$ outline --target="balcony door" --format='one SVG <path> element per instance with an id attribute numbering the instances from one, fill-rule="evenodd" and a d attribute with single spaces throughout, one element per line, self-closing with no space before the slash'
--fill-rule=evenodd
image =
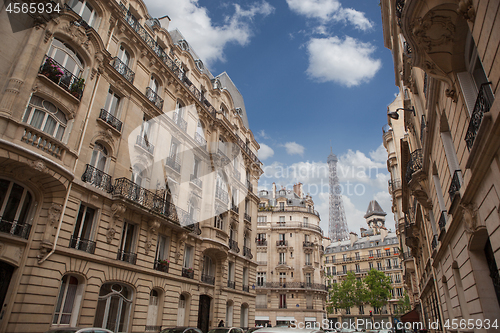
<path id="1" fill-rule="evenodd" d="M 91 159 L 90 164 L 92 166 L 100 171 L 104 172 L 108 171 L 106 169 L 107 165 L 108 153 L 107 149 L 101 144 L 97 142 L 96 142 L 94 146 L 94 148 Z"/>
<path id="2" fill-rule="evenodd" d="M 130 60 L 131 58 L 129 53 L 121 44 L 118 54 L 118 59 L 122 61 L 122 63 L 129 67 Z"/>
<path id="3" fill-rule="evenodd" d="M 84 63 L 82 59 L 70 45 L 61 41 L 60 39 L 54 38 L 47 54 L 47 56 L 53 59 L 61 66 L 76 77 L 79 77 L 83 71 L 84 67 Z"/>

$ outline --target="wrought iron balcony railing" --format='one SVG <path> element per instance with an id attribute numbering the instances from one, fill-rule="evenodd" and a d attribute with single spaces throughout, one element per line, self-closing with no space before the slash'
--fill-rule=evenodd
<path id="1" fill-rule="evenodd" d="M 249 222 L 251 222 L 251 216 L 247 213 L 245 211 L 244 215 L 244 219 L 248 221 Z"/>
<path id="2" fill-rule="evenodd" d="M 113 190 L 112 184 L 112 180 L 111 176 L 100 170 L 94 167 L 87 163 L 86 169 L 81 178 L 83 182 L 89 183 L 102 190 L 110 194 Z"/>
<path id="3" fill-rule="evenodd" d="M 146 90 L 146 96 L 150 102 L 151 101 L 158 109 L 162 110 L 164 101 L 159 96 L 154 90 L 149 87 L 147 87 Z"/>
<path id="4" fill-rule="evenodd" d="M 239 214 L 239 208 L 236 204 L 232 203 L 231 206 L 231 210 L 237 214 Z"/>
<path id="5" fill-rule="evenodd" d="M 251 249 L 245 246 L 243 246 L 243 255 L 249 259 L 253 259 L 253 256 L 251 252 Z"/>
<path id="6" fill-rule="evenodd" d="M 125 252 L 120 250 L 117 254 L 117 260 L 119 260 L 130 263 L 135 265 L 136 263 L 137 258 L 137 254 L 129 252 Z"/>
<path id="7" fill-rule="evenodd" d="M 123 77 L 128 81 L 133 84 L 135 77 L 135 73 L 123 62 L 117 57 L 115 57 L 112 64 L 113 68 Z"/>
<path id="8" fill-rule="evenodd" d="M 201 276 L 201 281 L 208 284 L 215 285 L 215 277 L 213 276 L 207 275 L 202 273 Z"/>
<path id="9" fill-rule="evenodd" d="M 276 242 L 276 246 L 288 246 L 288 242 L 285 240 L 277 240 Z"/>
<path id="10" fill-rule="evenodd" d="M 99 119 L 103 120 L 106 123 L 115 129 L 119 132 L 121 132 L 122 126 L 122 122 L 117 118 L 111 114 L 106 110 L 105 109 L 101 109 L 99 116 Z"/>
<path id="11" fill-rule="evenodd" d="M 249 285 L 243 285 L 242 288 L 243 291 L 245 292 L 249 292 Z"/>
<path id="12" fill-rule="evenodd" d="M 79 100 L 81 100 L 85 86 L 84 79 L 76 77 L 72 72 L 65 68 L 51 57 L 45 56 L 42 64 L 38 72 L 43 75 L 68 92 Z"/>
<path id="13" fill-rule="evenodd" d="M 492 83 L 490 82 L 481 85 L 479 91 L 471 117 L 465 138 L 466 144 L 469 151 L 472 149 L 473 145 L 481 124 L 485 113 L 489 112 L 491 106 L 487 96 L 486 90 L 488 85 Z"/>
<path id="14" fill-rule="evenodd" d="M 194 137 L 196 142 L 205 150 L 206 150 L 207 142 L 204 137 L 200 133 L 196 132 Z"/>
<path id="15" fill-rule="evenodd" d="M 233 239 L 229 239 L 228 246 L 229 244 L 229 249 L 234 251 L 238 253 L 239 253 L 240 250 L 238 246 L 238 242 Z"/>
<path id="16" fill-rule="evenodd" d="M 235 281 L 228 281 L 227 283 L 227 287 L 233 289 L 235 289 Z"/>
<path id="17" fill-rule="evenodd" d="M 303 243 L 303 247 L 306 248 L 310 248 L 314 247 L 314 243 L 310 241 L 304 241 Z"/>
<path id="18" fill-rule="evenodd" d="M 202 188 L 202 184 L 203 184 L 202 180 L 198 178 L 198 177 L 193 174 L 191 174 L 190 177 L 190 181 L 195 185 L 200 188 Z"/>
<path id="19" fill-rule="evenodd" d="M 30 232 L 31 228 L 30 224 L 23 223 L 19 223 L 16 221 L 8 221 L 4 219 L 0 218 L 0 232 L 9 234 L 13 236 L 19 237 L 24 239 L 28 239 Z"/>
<path id="20" fill-rule="evenodd" d="M 174 155 L 176 156 L 171 156 L 167 157 L 166 161 L 166 165 L 167 165 L 177 172 L 179 173 L 181 168 L 180 161 L 180 159 L 178 155 Z"/>
<path id="21" fill-rule="evenodd" d="M 215 197 L 220 200 L 224 203 L 227 204 L 229 201 L 228 194 L 225 190 L 218 186 L 217 185 L 215 193 Z"/>
<path id="22" fill-rule="evenodd" d="M 72 236 L 70 240 L 69 247 L 72 248 L 86 252 L 92 254 L 94 254 L 96 245 L 95 241 L 88 240 L 83 238 L 77 237 Z"/>
<path id="23" fill-rule="evenodd" d="M 447 217 L 446 218 L 447 213 L 446 211 L 442 211 L 440 216 L 438 224 L 440 229 L 440 230 L 444 230 L 446 225 L 446 221 Z"/>
<path id="24" fill-rule="evenodd" d="M 437 248 L 438 242 L 438 235 L 434 235 L 432 238 L 432 240 L 431 244 L 432 250 L 435 250 Z"/>
<path id="25" fill-rule="evenodd" d="M 148 153 L 153 154 L 154 152 L 154 145 L 149 142 L 147 138 L 141 135 L 138 135 L 136 140 L 136 144 L 148 152 Z"/>
<path id="26" fill-rule="evenodd" d="M 163 273 L 168 273 L 169 269 L 169 262 L 164 260 L 158 261 L 159 260 L 155 260 L 154 265 L 154 269 L 158 271 L 165 272 Z"/>
<path id="27" fill-rule="evenodd" d="M 423 160 L 422 151 L 421 149 L 417 149 L 411 153 L 410 158 L 407 165 L 406 172 L 406 183 L 410 183 L 414 174 L 422 169 L 423 165 Z"/>
<path id="28" fill-rule="evenodd" d="M 174 112 L 173 116 L 173 120 L 174 122 L 179 128 L 185 132 L 186 132 L 187 128 L 187 121 L 182 118 L 179 112 Z M 206 142 L 205 143 L 206 145 Z"/>
<path id="29" fill-rule="evenodd" d="M 256 242 L 257 246 L 267 246 L 267 240 L 265 239 L 256 239 Z"/>
<path id="30" fill-rule="evenodd" d="M 293 206 L 279 207 L 273 207 L 268 206 L 264 207 L 259 207 L 259 211 L 264 211 L 285 212 L 304 212 L 309 213 L 315 215 L 319 217 L 319 212 L 311 208 Z"/>
<path id="31" fill-rule="evenodd" d="M 202 232 L 199 226 L 199 222 L 197 222 L 185 226 L 184 228 L 188 230 L 192 233 L 196 235 L 200 235 Z"/>
<path id="32" fill-rule="evenodd" d="M 188 268 L 184 267 L 182 269 L 181 276 L 184 277 L 192 279 L 194 278 L 194 270 L 192 268 Z"/>
<path id="33" fill-rule="evenodd" d="M 452 178 L 448 192 L 450 197 L 450 200 L 453 200 L 455 195 L 460 189 L 461 188 L 460 179 L 461 170 L 455 170 L 455 171 Z"/>

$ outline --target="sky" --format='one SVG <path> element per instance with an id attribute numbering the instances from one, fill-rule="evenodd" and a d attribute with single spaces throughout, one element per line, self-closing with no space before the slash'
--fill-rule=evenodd
<path id="1" fill-rule="evenodd" d="M 342 196 L 349 230 L 359 234 L 359 227 L 367 227 L 363 217 L 371 200 L 376 199 L 387 213 L 386 223 L 387 229 L 396 230 L 387 183 L 390 178 L 386 165 L 387 153 L 382 144 L 382 126 L 387 123 L 387 107 L 395 98 L 397 93 L 391 51 L 384 48 L 380 6 L 377 0 L 270 0 L 266 1 L 144 0 L 152 17 L 170 16 L 169 30 L 178 29 L 214 76 L 224 72 L 228 74 L 243 96 L 251 130 L 260 146 L 259 157 L 263 164 L 264 173 L 259 180 L 259 189 L 270 189 L 273 181 L 280 187 L 290 188 L 295 183 L 302 182 L 306 193 L 310 193 L 320 214 L 324 236 L 328 235 L 328 207 L 329 195 L 327 158 L 331 150 L 338 158 L 338 174 L 343 189 Z"/>

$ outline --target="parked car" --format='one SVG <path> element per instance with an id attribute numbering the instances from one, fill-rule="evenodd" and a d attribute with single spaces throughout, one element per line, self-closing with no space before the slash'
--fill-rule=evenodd
<path id="1" fill-rule="evenodd" d="M 59 328 L 54 328 L 47 331 L 44 333 L 113 333 L 112 331 L 102 328 L 88 328 L 68 327 L 57 327 Z"/>
<path id="2" fill-rule="evenodd" d="M 244 333 L 244 330 L 240 328 L 236 327 L 219 327 L 209 331 L 208 333 Z"/>
<path id="3" fill-rule="evenodd" d="M 171 327 L 173 328 L 168 328 L 162 329 L 160 333 L 201 333 L 203 332 L 199 329 L 195 327 Z"/>
<path id="4" fill-rule="evenodd" d="M 254 328 L 250 328 L 244 333 L 252 333 L 257 330 L 263 327 L 252 327 Z"/>
<path id="5" fill-rule="evenodd" d="M 291 333 L 289 332 L 298 333 L 324 333 L 324 331 L 315 329 L 301 329 L 295 328 L 293 329 L 289 327 L 265 327 L 257 330 L 252 333 Z"/>

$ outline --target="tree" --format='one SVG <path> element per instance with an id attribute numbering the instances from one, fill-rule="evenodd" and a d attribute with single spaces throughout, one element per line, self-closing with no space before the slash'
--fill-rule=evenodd
<path id="1" fill-rule="evenodd" d="M 397 315 L 401 315 L 406 313 L 411 310 L 411 305 L 409 296 L 405 290 L 403 297 L 398 300 L 398 302 L 395 313 Z"/>
<path id="2" fill-rule="evenodd" d="M 385 305 L 392 294 L 391 293 L 392 287 L 390 278 L 384 273 L 374 269 L 371 269 L 363 280 L 364 287 L 362 299 L 364 303 L 368 303 L 373 307 L 380 308 Z"/>
<path id="3" fill-rule="evenodd" d="M 354 273 L 348 271 L 346 278 L 341 282 L 332 284 L 330 288 L 329 293 L 328 312 L 332 313 L 334 308 L 341 309 L 345 309 L 350 308 L 356 305 L 361 305 L 363 302 L 363 285 L 361 281 L 356 280 Z"/>

